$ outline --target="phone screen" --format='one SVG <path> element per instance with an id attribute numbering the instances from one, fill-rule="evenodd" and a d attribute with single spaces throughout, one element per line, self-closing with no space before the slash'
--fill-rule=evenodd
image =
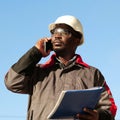
<path id="1" fill-rule="evenodd" d="M 44 49 L 47 53 L 48 50 L 53 50 L 51 40 L 47 41 L 49 42 L 44 42 Z"/>

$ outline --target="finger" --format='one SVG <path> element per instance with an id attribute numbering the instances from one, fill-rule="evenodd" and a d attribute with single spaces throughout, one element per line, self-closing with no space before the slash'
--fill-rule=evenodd
<path id="1" fill-rule="evenodd" d="M 49 37 L 47 37 L 43 39 L 45 40 L 43 41 L 47 42 L 52 39 Z"/>
<path id="2" fill-rule="evenodd" d="M 89 108 L 84 108 L 83 111 L 88 113 L 92 115 L 95 114 L 96 110 L 88 109 Z"/>
<path id="3" fill-rule="evenodd" d="M 94 109 L 94 110 L 86 108 L 84 108 L 84 111 L 90 115 L 91 116 L 98 118 L 99 115 L 97 110 Z"/>
<path id="4" fill-rule="evenodd" d="M 85 120 L 91 120 L 91 115 L 87 114 L 77 114 L 76 119 L 82 120 L 80 119 Z M 92 120 L 93 120 L 93 119 L 92 118 Z"/>

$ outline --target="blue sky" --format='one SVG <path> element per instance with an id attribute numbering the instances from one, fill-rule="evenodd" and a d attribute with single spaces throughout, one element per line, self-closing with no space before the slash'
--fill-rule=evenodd
<path id="1" fill-rule="evenodd" d="M 57 1 L 57 0 L 24 0 L 0 0 L 0 42 L 1 40 L 0 49 L 1 56 L 0 59 L 0 97 L 1 95 L 0 104 L 0 120 L 25 120 L 26 118 L 28 99 L 28 95 L 24 95 L 13 93 L 7 90 L 4 84 L 4 76 L 11 66 L 13 64 L 28 50 L 35 44 L 37 40 L 43 37 L 50 36 L 48 29 L 48 25 L 52 22 L 59 16 L 68 14 L 73 15 L 80 19 L 81 23 L 83 24 L 85 43 L 77 49 L 76 53 L 80 54 L 85 62 L 100 69 L 106 79 L 106 81 L 111 89 L 113 96 L 118 107 L 117 115 L 116 116 L 116 120 L 120 120 L 120 97 L 119 84 L 120 84 L 119 80 L 120 70 L 119 71 L 120 65 L 120 48 L 119 46 L 120 42 L 119 38 L 120 38 L 120 0 L 99 0 L 101 1 L 95 0 L 61 0 Z M 49 57 L 41 60 L 41 63 L 44 63 Z"/>

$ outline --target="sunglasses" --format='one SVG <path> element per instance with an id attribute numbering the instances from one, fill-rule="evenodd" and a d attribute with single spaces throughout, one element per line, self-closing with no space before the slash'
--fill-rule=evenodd
<path id="1" fill-rule="evenodd" d="M 67 36 L 71 35 L 71 32 L 67 29 L 60 28 L 56 28 L 52 30 L 51 31 L 51 35 L 53 36 L 58 35 L 63 36 Z"/>

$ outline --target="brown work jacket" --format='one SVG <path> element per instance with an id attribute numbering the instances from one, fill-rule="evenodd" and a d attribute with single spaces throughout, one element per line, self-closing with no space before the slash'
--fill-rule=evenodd
<path id="1" fill-rule="evenodd" d="M 102 74 L 97 68 L 90 66 L 82 61 L 81 57 L 78 55 L 74 55 L 76 56 L 74 59 L 70 60 L 69 64 L 65 66 L 58 60 L 57 60 L 55 55 L 52 55 L 52 56 L 48 62 L 47 62 L 43 65 L 39 65 L 37 64 L 42 57 L 38 50 L 34 47 L 33 47 L 25 54 L 20 58 L 18 62 L 13 65 L 7 73 L 5 77 L 5 83 L 7 88 L 13 92 L 18 93 L 30 94 L 29 95 L 29 100 L 28 109 L 27 120 L 47 120 L 47 117 L 55 105 L 62 90 L 74 90 L 85 89 L 97 86 L 101 86 L 105 88 L 98 103 L 95 108 L 99 111 L 100 116 L 99 120 L 113 120 L 116 112 L 116 106 L 113 98 L 109 88 Z M 93 99 L 95 98 L 90 98 Z"/>

